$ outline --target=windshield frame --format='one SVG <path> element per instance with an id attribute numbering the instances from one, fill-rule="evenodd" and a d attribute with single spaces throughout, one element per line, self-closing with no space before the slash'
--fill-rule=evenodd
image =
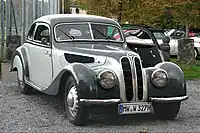
<path id="1" fill-rule="evenodd" d="M 110 24 L 111 23 L 106 23 L 90 22 L 63 22 L 55 24 L 55 26 L 53 28 L 53 33 L 54 39 L 57 43 L 70 42 L 86 41 L 101 42 L 108 42 L 121 43 L 125 43 L 125 39 L 123 33 L 121 29 L 118 25 Z M 70 24 L 68 25 L 72 24 L 76 25 L 77 24 L 84 24 L 88 25 L 90 33 L 91 33 L 91 39 L 75 39 L 77 38 L 73 39 L 63 40 L 58 40 L 56 36 L 56 28 L 61 25 L 65 25 L 66 24 Z M 94 39 L 94 36 L 92 30 L 92 24 L 106 25 L 114 27 L 118 29 L 121 36 L 121 40 L 120 41 L 116 40 L 106 39 Z"/>
<path id="2" fill-rule="evenodd" d="M 152 31 L 152 32 L 156 39 L 162 40 L 162 39 L 167 36 L 167 34 L 166 36 L 163 32 L 157 31 Z M 158 37 L 154 34 L 158 34 L 156 33 L 162 34 L 163 38 L 157 38 Z"/>

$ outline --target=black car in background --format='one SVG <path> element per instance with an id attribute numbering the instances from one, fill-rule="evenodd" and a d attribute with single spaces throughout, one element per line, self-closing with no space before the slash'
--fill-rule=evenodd
<path id="1" fill-rule="evenodd" d="M 128 44 L 129 45 L 144 45 L 142 46 L 146 47 L 150 45 L 154 45 L 153 44 L 157 43 L 161 50 L 164 56 L 164 60 L 166 61 L 170 61 L 170 46 L 169 44 L 170 40 L 171 39 L 164 34 L 165 30 L 158 28 L 151 27 L 145 26 L 134 25 L 128 24 L 122 24 L 121 26 L 125 35 L 126 39 L 126 41 Z M 142 27 L 142 31 L 141 29 Z M 152 34 L 149 34 L 150 33 Z"/>

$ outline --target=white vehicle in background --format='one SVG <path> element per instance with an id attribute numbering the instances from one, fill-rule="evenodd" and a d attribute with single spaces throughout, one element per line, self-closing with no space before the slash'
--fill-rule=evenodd
<path id="1" fill-rule="evenodd" d="M 200 34 L 197 34 L 195 37 L 191 37 L 189 38 L 194 39 L 194 45 L 195 53 L 195 57 L 199 56 L 200 54 Z"/>
<path id="2" fill-rule="evenodd" d="M 170 55 L 178 55 L 178 40 L 185 37 L 185 31 L 177 29 L 171 29 L 167 31 L 166 30 L 165 35 L 168 35 L 166 36 L 170 37 L 170 44 L 169 42 L 171 50 L 170 51 Z M 198 55 L 199 57 L 200 53 L 200 35 L 198 35 L 198 34 L 194 36 L 194 33 L 190 32 L 189 35 L 189 36 L 193 36 L 195 37 L 191 37 L 189 38 L 194 40 L 194 45 L 195 55 L 196 59 Z"/>

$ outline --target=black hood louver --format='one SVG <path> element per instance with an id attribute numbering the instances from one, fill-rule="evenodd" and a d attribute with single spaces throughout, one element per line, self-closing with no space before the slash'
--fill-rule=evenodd
<path id="1" fill-rule="evenodd" d="M 70 54 L 65 53 L 64 55 L 66 60 L 68 61 L 66 62 L 73 63 L 77 62 L 80 63 L 94 63 L 94 61 L 95 61 L 93 57 L 89 57 L 80 55 Z"/>

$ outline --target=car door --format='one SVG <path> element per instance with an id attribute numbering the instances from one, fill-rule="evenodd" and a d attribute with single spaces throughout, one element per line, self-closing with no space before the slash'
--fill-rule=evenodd
<path id="1" fill-rule="evenodd" d="M 52 51 L 50 39 L 50 27 L 48 24 L 42 23 L 37 23 L 36 26 L 37 24 L 33 38 L 32 45 L 29 45 L 28 50 L 29 51 L 30 63 L 31 64 L 29 69 L 30 73 L 30 81 L 34 84 L 38 86 L 42 89 L 48 88 L 52 81 L 52 61 L 51 57 Z M 42 39 L 47 41 L 47 43 L 43 43 L 46 41 L 42 41 Z"/>

